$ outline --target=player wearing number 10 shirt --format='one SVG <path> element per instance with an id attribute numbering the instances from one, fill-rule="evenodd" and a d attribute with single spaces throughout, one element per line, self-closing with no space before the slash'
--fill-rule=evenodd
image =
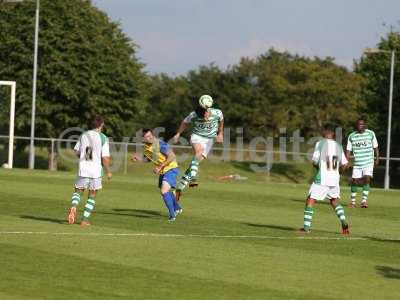
<path id="1" fill-rule="evenodd" d="M 71 201 L 71 207 L 68 213 L 68 224 L 74 224 L 76 220 L 76 215 L 77 207 L 80 201 L 81 196 L 86 189 L 88 190 L 88 198 L 84 210 L 81 226 L 85 226 L 90 225 L 89 218 L 94 209 L 96 193 L 102 188 L 102 184 L 103 166 L 106 171 L 108 179 L 110 179 L 112 175 L 109 167 L 110 159 L 110 155 L 108 138 L 101 132 L 104 126 L 104 119 L 100 116 L 95 116 L 92 122 L 92 130 L 87 131 L 82 134 L 74 148 L 75 151 L 79 159 L 79 169 L 77 178 L 75 184 L 75 189 Z"/>
<path id="2" fill-rule="evenodd" d="M 327 199 L 329 200 L 331 205 L 340 221 L 343 234 L 349 234 L 349 229 L 344 212 L 343 206 L 339 204 L 340 194 L 340 184 L 339 186 L 340 176 L 339 169 L 346 166 L 348 162 L 341 145 L 334 140 L 334 126 L 328 124 L 323 127 L 323 139 L 316 143 L 312 158 L 312 162 L 317 171 L 312 184 L 310 188 L 308 198 L 306 202 L 304 214 L 304 225 L 300 232 L 306 233 L 310 232 L 312 220 L 314 212 L 314 205 L 316 201 L 323 201 Z"/>

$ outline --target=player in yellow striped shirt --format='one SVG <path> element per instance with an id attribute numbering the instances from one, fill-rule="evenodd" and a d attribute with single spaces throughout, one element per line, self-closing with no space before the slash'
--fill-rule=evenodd
<path id="1" fill-rule="evenodd" d="M 159 175 L 159 186 L 161 194 L 169 212 L 169 220 L 174 222 L 176 215 L 182 213 L 182 208 L 177 202 L 174 193 L 170 190 L 176 188 L 176 179 L 179 174 L 179 170 L 175 155 L 168 143 L 155 137 L 151 129 L 143 129 L 144 152 L 144 159 L 154 163 L 154 173 Z M 133 160 L 138 161 L 142 161 L 143 157 L 140 157 L 136 154 L 133 155 Z"/>

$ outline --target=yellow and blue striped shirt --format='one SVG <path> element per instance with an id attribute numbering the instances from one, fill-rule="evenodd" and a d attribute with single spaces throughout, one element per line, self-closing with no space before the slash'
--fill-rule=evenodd
<path id="1" fill-rule="evenodd" d="M 170 148 L 169 144 L 161 140 L 157 139 L 155 139 L 155 141 L 151 144 L 144 144 L 144 156 L 151 161 L 157 166 L 159 166 L 164 163 L 167 159 L 168 152 Z M 168 171 L 170 170 L 178 167 L 178 164 L 175 159 L 161 170 L 160 174 L 164 174 Z"/>

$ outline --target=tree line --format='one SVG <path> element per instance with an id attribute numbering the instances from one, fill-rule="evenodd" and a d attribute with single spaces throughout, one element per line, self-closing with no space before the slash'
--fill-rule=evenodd
<path id="1" fill-rule="evenodd" d="M 364 115 L 368 118 L 370 128 L 376 131 L 381 144 L 385 144 L 388 113 L 390 54 L 361 55 L 354 63 L 354 70 L 350 70 L 335 63 L 333 58 L 306 57 L 265 48 L 265 53 L 253 58 L 244 57 L 224 70 L 213 64 L 200 66 L 184 75 L 174 77 L 166 74 L 149 75 L 144 71 L 145 66 L 137 57 L 137 45 L 123 32 L 120 24 L 112 21 L 89 0 L 41 0 L 36 129 L 36 136 L 47 137 L 57 137 L 65 128 L 78 126 L 86 127 L 91 116 L 98 113 L 105 115 L 107 119 L 106 133 L 117 140 L 125 136 L 132 136 L 141 127 L 165 127 L 167 137 L 173 134 L 180 122 L 193 108 L 199 96 L 203 94 L 212 94 L 217 106 L 223 109 L 227 126 L 234 128 L 241 127 L 246 141 L 256 136 L 278 136 L 282 127 L 289 133 L 298 129 L 305 137 L 318 134 L 322 124 L 329 121 L 338 124 L 347 133 L 351 130 L 357 118 Z M 29 2 L 5 3 L 0 0 L 0 80 L 17 80 L 16 135 L 29 135 L 32 85 L 34 14 L 35 4 Z M 396 59 L 393 116 L 393 150 L 396 156 L 400 154 L 400 120 L 397 116 L 400 112 L 399 94 L 400 86 L 400 59 Z M 400 57 L 400 32 L 392 29 L 375 46 L 380 49 L 399 51 L 396 57 Z M 0 133 L 7 134 L 9 108 L 7 91 L 0 89 Z"/>

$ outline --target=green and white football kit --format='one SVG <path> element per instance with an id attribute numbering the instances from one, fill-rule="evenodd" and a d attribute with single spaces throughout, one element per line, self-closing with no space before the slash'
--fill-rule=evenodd
<path id="1" fill-rule="evenodd" d="M 363 133 L 357 132 L 358 131 L 353 132 L 349 135 L 346 149 L 352 152 L 354 156 L 353 171 L 352 178 L 357 179 L 362 178 L 365 176 L 373 177 L 374 161 L 374 149 L 378 147 L 378 143 L 374 131 L 366 129 Z"/>
<path id="2" fill-rule="evenodd" d="M 213 108 L 208 109 L 209 114 L 207 119 L 198 116 L 193 110 L 189 115 L 182 121 L 187 124 L 192 124 L 193 127 L 191 136 L 190 141 L 192 145 L 196 144 L 200 144 L 202 147 L 202 156 L 206 159 L 213 145 L 215 139 L 218 133 L 219 125 L 223 120 L 223 115 L 221 110 Z M 199 169 L 200 160 L 194 156 L 188 168 L 185 173 L 182 177 L 177 186 L 177 191 L 179 192 L 177 200 L 179 198 L 180 192 L 185 189 L 189 182 L 193 183 L 196 182 L 197 176 Z"/>
<path id="3" fill-rule="evenodd" d="M 94 209 L 96 201 L 95 200 L 96 192 L 102 188 L 102 177 L 103 173 L 102 158 L 106 157 L 110 157 L 108 138 L 103 134 L 95 130 L 89 130 L 81 135 L 77 143 L 74 148 L 79 157 L 79 169 L 77 178 L 75 182 L 75 189 L 71 199 L 71 207 L 68 213 L 68 224 L 75 224 L 77 209 L 81 199 L 82 192 L 87 189 L 89 190 L 88 198 L 84 208 L 83 217 L 81 224 L 81 226 L 86 226 L 91 224 L 88 221 Z"/>
<path id="4" fill-rule="evenodd" d="M 203 118 L 197 116 L 196 112 L 192 112 L 185 118 L 183 122 L 193 125 L 193 128 L 190 140 L 191 144 L 201 144 L 203 148 L 203 156 L 206 157 L 210 151 L 213 145 L 215 137 L 216 137 L 218 132 L 219 122 L 223 121 L 223 115 L 221 110 L 213 108 L 209 108 L 209 116 L 207 120 Z"/>
<path id="5" fill-rule="evenodd" d="M 74 149 L 79 154 L 79 169 L 77 179 L 75 183 L 75 188 L 81 189 L 98 190 L 102 188 L 102 174 L 103 176 L 102 158 L 110 156 L 108 139 L 105 135 L 94 130 L 90 130 L 82 134 Z"/>
<path id="6" fill-rule="evenodd" d="M 319 168 L 310 189 L 304 212 L 304 220 L 303 227 L 299 232 L 310 232 L 314 211 L 313 202 L 310 200 L 323 201 L 328 198 L 341 224 L 343 234 L 349 234 L 349 227 L 346 221 L 346 219 L 343 206 L 336 201 L 336 199 L 340 198 L 340 178 L 339 169 L 341 165 L 346 165 L 348 162 L 343 150 L 342 146 L 332 139 L 327 139 L 325 138 L 316 143 L 316 144 L 312 158 L 313 164 Z"/>
<path id="7" fill-rule="evenodd" d="M 353 182 L 351 186 L 351 201 L 350 206 L 355 208 L 356 204 L 356 198 L 358 189 L 358 185 L 355 181 L 363 178 L 366 176 L 373 177 L 374 163 L 375 159 L 374 158 L 375 150 L 378 146 L 378 143 L 375 134 L 372 130 L 367 129 L 362 132 L 357 131 L 353 132 L 349 135 L 346 149 L 352 152 L 354 157 L 352 177 L 353 178 Z M 361 208 L 367 208 L 368 206 L 367 202 L 370 191 L 370 185 L 368 180 L 362 184 L 362 195 Z"/>
<path id="8" fill-rule="evenodd" d="M 326 198 L 331 199 L 340 198 L 340 187 L 339 183 L 340 179 L 339 168 L 342 165 L 346 165 L 348 162 L 344 154 L 342 146 L 332 139 L 323 139 L 316 143 L 316 144 L 312 158 L 313 163 L 318 166 L 318 171 L 310 188 L 309 193 L 309 197 L 316 200 L 321 201 L 325 200 Z"/>

